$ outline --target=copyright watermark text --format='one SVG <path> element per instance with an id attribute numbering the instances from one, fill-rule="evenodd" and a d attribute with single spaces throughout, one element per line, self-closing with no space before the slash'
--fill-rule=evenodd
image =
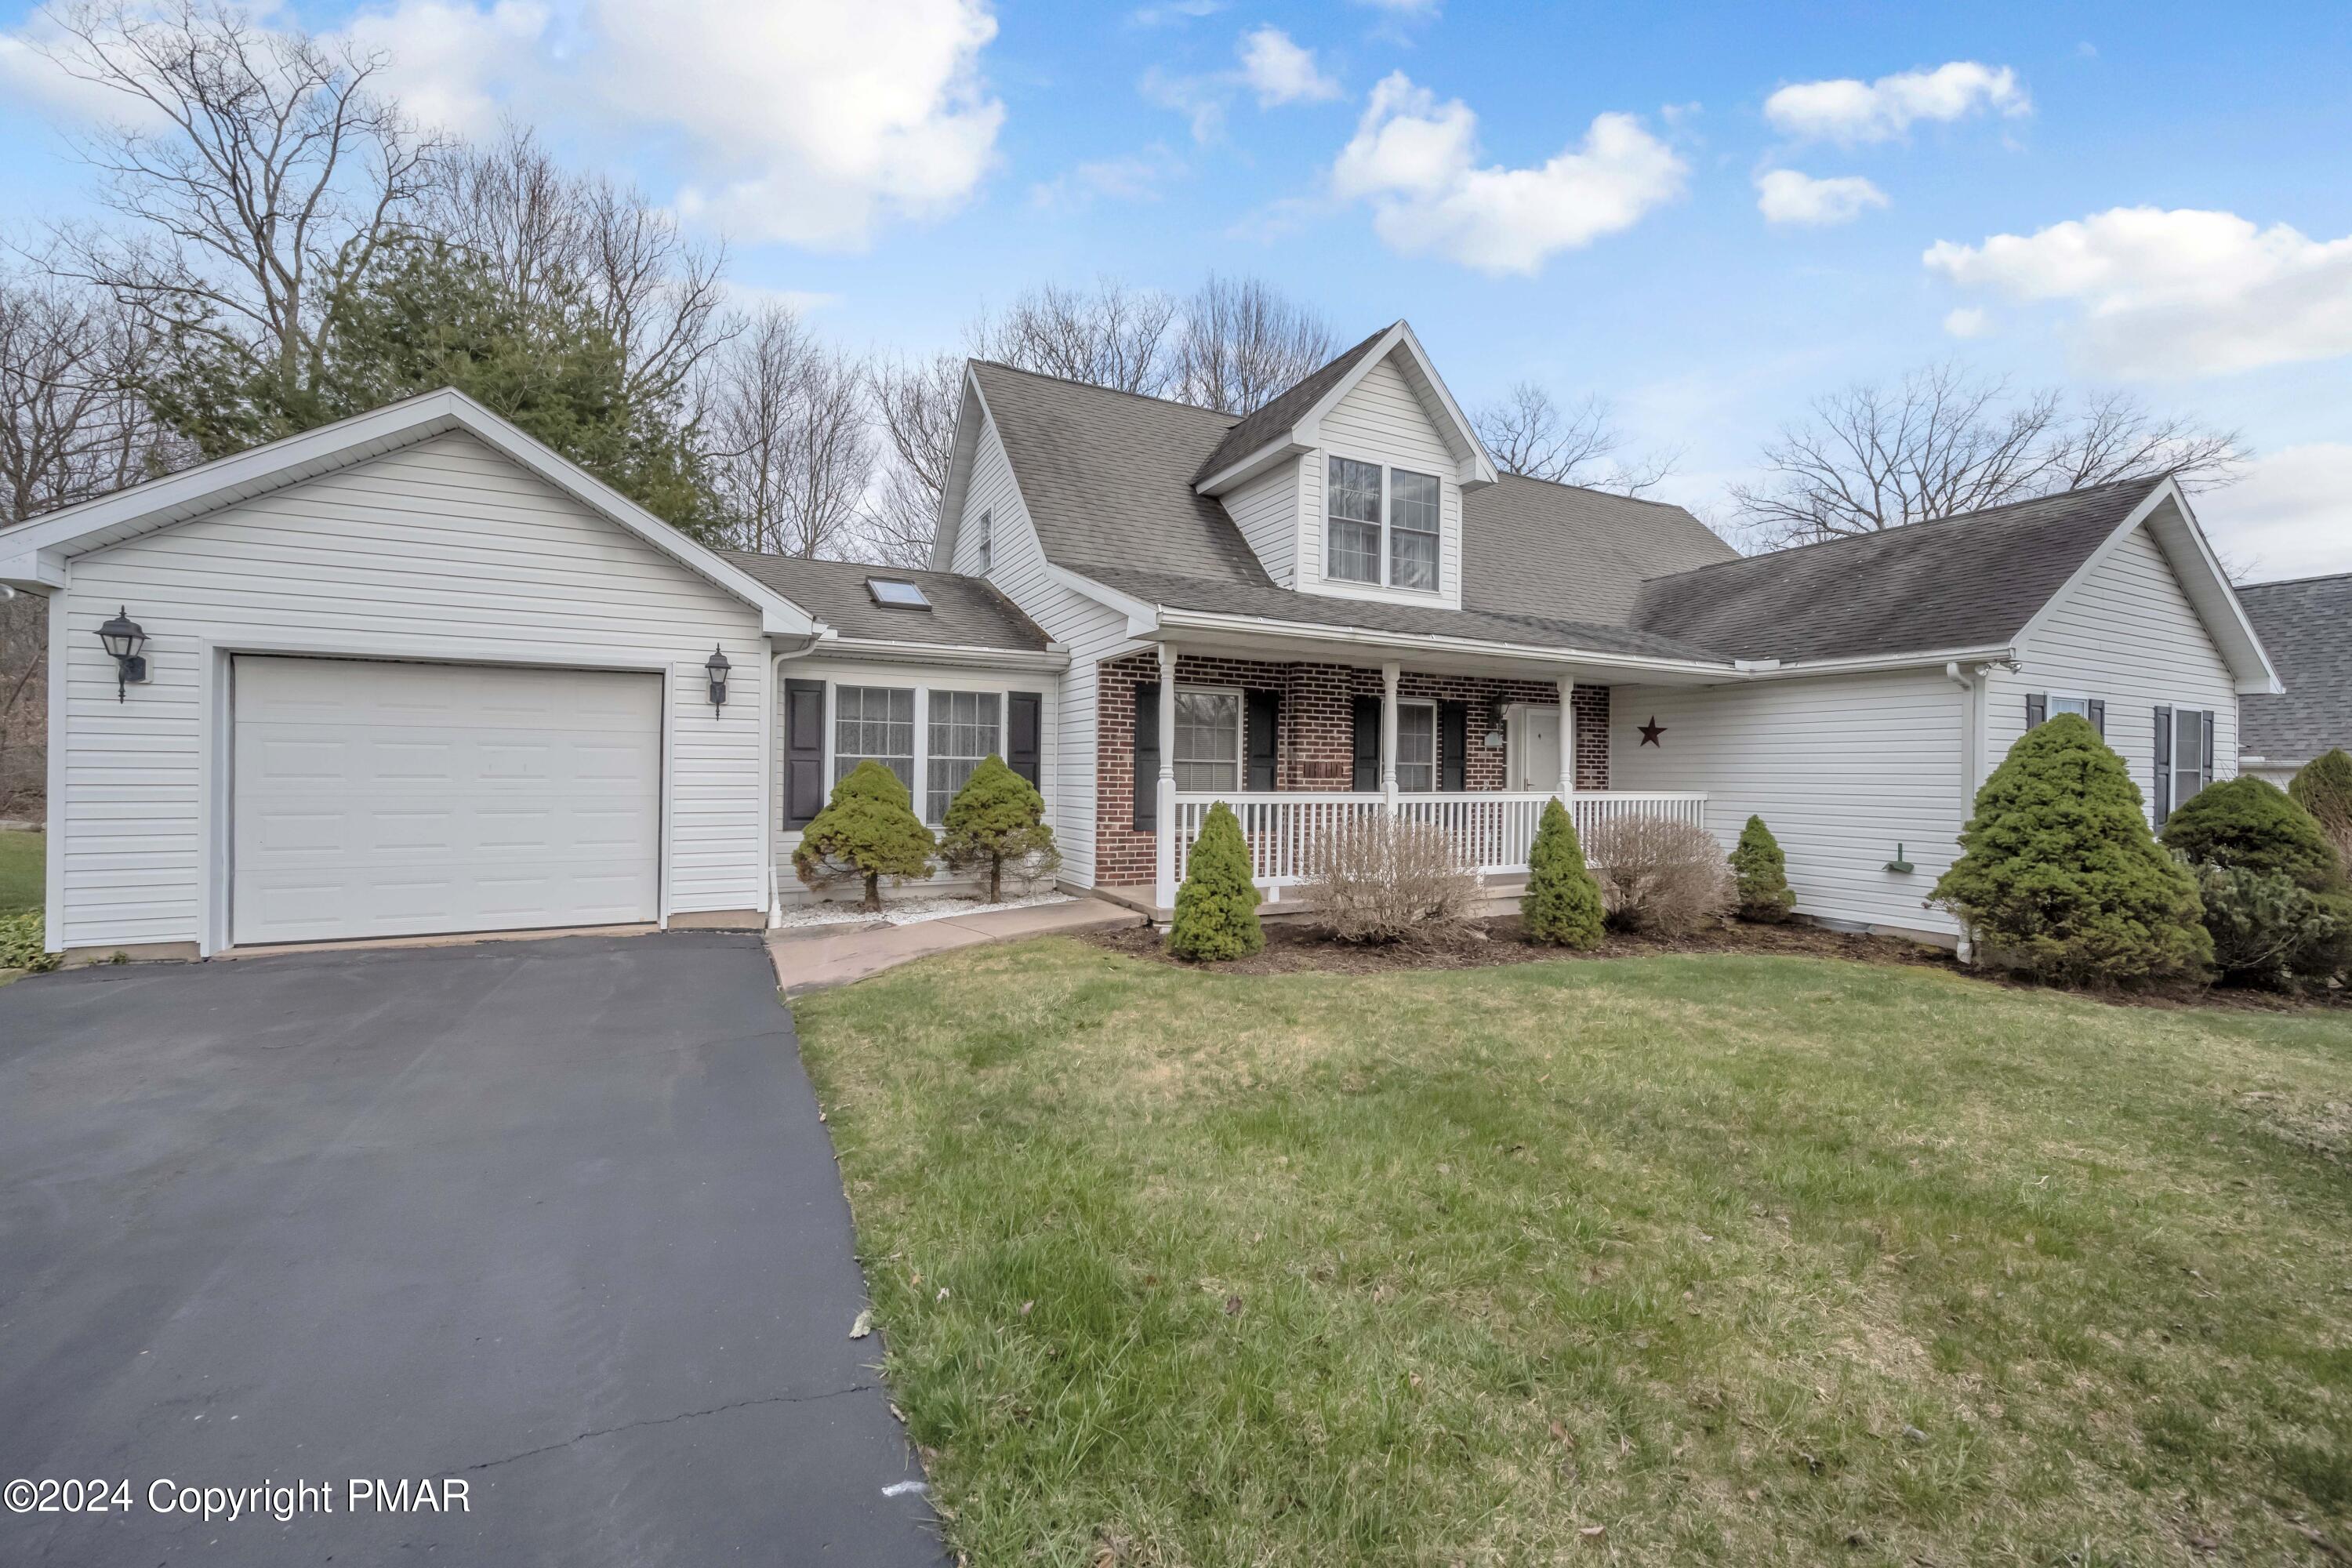
<path id="1" fill-rule="evenodd" d="M 107 1478 L 14 1479 L 0 1489 L 0 1500 L 12 1514 L 117 1514 L 141 1511 L 224 1521 L 267 1517 L 284 1523 L 305 1514 L 390 1514 L 470 1512 L 469 1482 L 459 1478 L 350 1478 L 341 1480 L 273 1480 L 234 1486 L 191 1484 L 163 1477 L 140 1488 L 128 1479 Z"/>

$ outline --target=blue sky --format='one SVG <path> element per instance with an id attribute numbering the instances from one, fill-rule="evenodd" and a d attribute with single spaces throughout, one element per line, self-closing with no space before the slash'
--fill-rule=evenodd
<path id="1" fill-rule="evenodd" d="M 1563 399 L 1603 394 L 1637 446 L 1683 448 L 1670 495 L 1728 521 L 1724 487 L 1752 470 L 1759 445 L 1820 393 L 1950 356 L 2027 384 L 2126 386 L 2156 405 L 2240 427 L 2260 458 L 2245 481 L 2199 503 L 2223 551 L 2265 578 L 2352 567 L 2352 7 L 2273 5 L 2231 17 L 2193 5 L 1478 6 L 1461 0 L 1299 5 L 1150 0 L 1128 7 L 950 0 L 715 0 L 684 8 L 607 0 L 400 0 L 277 13 L 397 51 L 404 96 L 463 131 L 526 118 L 575 162 L 624 174 L 733 245 L 740 282 L 812 300 L 814 321 L 848 344 L 919 350 L 951 342 L 974 311 L 1040 281 L 1115 277 L 1184 291 L 1210 269 L 1258 274 L 1323 310 L 1345 340 L 1405 315 L 1466 405 L 1532 378 Z M 20 47 L 41 24 L 17 6 L 0 47 L 0 207 L 22 226 L 76 211 L 84 181 L 58 134 L 79 110 Z"/>

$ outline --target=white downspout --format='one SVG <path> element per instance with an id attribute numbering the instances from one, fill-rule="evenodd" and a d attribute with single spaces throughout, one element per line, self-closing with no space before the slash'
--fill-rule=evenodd
<path id="1" fill-rule="evenodd" d="M 1962 691 L 1963 724 L 1960 778 L 1959 819 L 1963 826 L 1969 819 L 1977 789 L 1984 729 L 1982 670 L 1969 672 L 1956 660 L 1946 664 L 1945 673 Z M 1973 964 L 1974 948 L 1971 931 L 1963 921 L 1956 954 L 1963 964 Z"/>
<path id="2" fill-rule="evenodd" d="M 1177 896 L 1176 860 L 1176 786 L 1173 759 L 1177 663 L 1176 645 L 1164 641 L 1158 646 L 1159 684 L 1158 700 L 1159 761 L 1155 816 L 1155 907 L 1172 912 Z"/>

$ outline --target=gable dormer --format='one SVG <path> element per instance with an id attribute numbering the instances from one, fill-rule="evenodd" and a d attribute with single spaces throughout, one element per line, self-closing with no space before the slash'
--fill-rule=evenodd
<path id="1" fill-rule="evenodd" d="M 1220 500 L 1277 584 L 1302 592 L 1394 603 L 1461 605 L 1463 494 L 1496 481 L 1496 468 L 1407 324 L 1401 321 L 1357 345 L 1234 426 L 1197 475 L 1195 489 Z"/>

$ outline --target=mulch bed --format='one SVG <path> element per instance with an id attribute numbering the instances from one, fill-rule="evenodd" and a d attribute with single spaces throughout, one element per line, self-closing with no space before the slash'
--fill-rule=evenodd
<path id="1" fill-rule="evenodd" d="M 2050 989 L 2014 975 L 1961 965 L 1948 949 L 1898 938 L 1833 931 L 1796 921 L 1775 926 L 1728 921 L 1685 937 L 1675 938 L 1612 931 L 1596 949 L 1578 952 L 1528 941 L 1517 916 L 1478 921 L 1451 938 L 1388 945 L 1345 943 L 1310 921 L 1281 921 L 1265 922 L 1266 947 L 1255 956 L 1210 965 L 1174 957 L 1164 947 L 1164 931 L 1146 925 L 1084 932 L 1081 940 L 1139 959 L 1233 974 L 1259 975 L 1306 973 L 1373 974 L 1405 971 L 1472 969 L 1522 963 L 1718 953 L 1829 958 L 1885 964 L 1939 968 L 1982 983 L 2022 989 Z M 2078 992 L 2092 1000 L 2142 1006 L 2221 1006 L 2264 1012 L 2352 1012 L 2352 994 L 2342 991 L 2301 997 L 2233 987 Z"/>

